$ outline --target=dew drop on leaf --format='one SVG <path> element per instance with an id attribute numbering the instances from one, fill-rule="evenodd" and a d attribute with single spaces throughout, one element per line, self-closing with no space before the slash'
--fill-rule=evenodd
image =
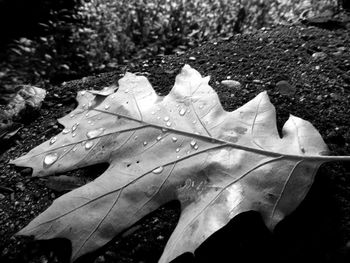
<path id="1" fill-rule="evenodd" d="M 198 121 L 195 120 L 193 120 L 192 123 L 194 124 Z"/>
<path id="2" fill-rule="evenodd" d="M 89 113 L 86 113 L 85 116 L 88 117 L 89 115 Z"/>
<path id="3" fill-rule="evenodd" d="M 146 141 L 144 141 L 143 144 L 145 146 L 149 143 Z"/>
<path id="4" fill-rule="evenodd" d="M 164 132 L 164 133 L 168 131 L 166 128 L 162 128 L 162 132 Z"/>
<path id="5" fill-rule="evenodd" d="M 88 141 L 87 143 L 86 141 L 85 148 L 86 150 L 90 149 L 94 144 L 93 141 Z"/>
<path id="6" fill-rule="evenodd" d="M 70 118 L 73 118 L 75 115 L 74 114 L 70 114 Z"/>
<path id="7" fill-rule="evenodd" d="M 160 136 L 159 134 L 156 139 L 158 141 L 160 141 L 162 138 L 161 134 Z"/>
<path id="8" fill-rule="evenodd" d="M 167 116 L 165 118 L 164 116 L 164 121 L 167 122 L 168 122 L 170 118 Z"/>
<path id="9" fill-rule="evenodd" d="M 110 107 L 110 105 L 105 105 L 104 109 L 105 107 L 105 110 L 108 110 Z"/>
<path id="10" fill-rule="evenodd" d="M 172 137 L 172 141 L 175 142 L 177 142 L 178 139 L 176 137 Z"/>
<path id="11" fill-rule="evenodd" d="M 194 148 L 197 144 L 195 140 L 192 140 L 190 143 L 191 147 Z"/>
<path id="12" fill-rule="evenodd" d="M 127 89 L 123 92 L 128 93 L 130 91 Z"/>
<path id="13" fill-rule="evenodd" d="M 153 111 L 150 113 L 153 115 L 156 113 Z"/>
<path id="14" fill-rule="evenodd" d="M 171 122 L 169 120 L 167 123 L 166 121 L 166 126 L 170 127 L 171 126 Z"/>
<path id="15" fill-rule="evenodd" d="M 54 152 L 55 153 L 50 153 L 46 155 L 43 162 L 44 162 L 44 166 L 49 166 L 56 162 L 58 158 L 58 154 Z"/>
<path id="16" fill-rule="evenodd" d="M 79 124 L 80 123 L 75 123 L 72 127 L 71 131 L 72 129 L 72 133 L 73 132 L 76 130 Z"/>
<path id="17" fill-rule="evenodd" d="M 86 133 L 87 138 L 92 139 L 90 138 L 94 138 L 100 135 L 104 132 L 104 128 L 100 128 L 98 129 L 92 130 Z"/>
<path id="18" fill-rule="evenodd" d="M 57 138 L 55 135 L 54 137 L 52 137 L 50 141 L 50 145 L 54 144 L 56 142 Z"/>
<path id="19" fill-rule="evenodd" d="M 196 151 L 198 148 L 199 148 L 197 144 L 193 147 Z"/>
<path id="20" fill-rule="evenodd" d="M 180 148 L 176 148 L 176 152 L 179 152 L 180 150 Z"/>
<path id="21" fill-rule="evenodd" d="M 77 146 L 73 146 L 75 147 L 71 150 L 74 152 L 77 150 Z"/>
<path id="22" fill-rule="evenodd" d="M 84 96 L 86 92 L 87 91 L 81 91 L 81 95 L 83 95 Z"/>
<path id="23" fill-rule="evenodd" d="M 62 132 L 64 134 L 66 134 L 70 132 L 70 129 L 65 128 Z"/>
<path id="24" fill-rule="evenodd" d="M 74 131 L 72 134 L 72 137 L 75 137 L 76 135 L 76 133 Z"/>
<path id="25" fill-rule="evenodd" d="M 179 112 L 180 117 L 181 116 L 184 116 L 186 112 L 186 109 L 185 108 L 181 108 Z"/>
<path id="26" fill-rule="evenodd" d="M 152 171 L 154 174 L 159 174 L 163 171 L 163 167 L 161 166 L 157 168 Z"/>

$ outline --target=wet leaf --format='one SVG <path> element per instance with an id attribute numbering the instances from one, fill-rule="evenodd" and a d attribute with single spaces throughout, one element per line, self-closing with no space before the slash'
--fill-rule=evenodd
<path id="1" fill-rule="evenodd" d="M 186 65 L 176 79 L 175 84 L 169 95 L 161 98 L 157 95 L 146 78 L 128 73 L 119 82 L 118 91 L 105 93 L 80 91 L 77 97 L 79 105 L 73 112 L 58 121 L 66 128 L 61 133 L 32 150 L 28 154 L 13 161 L 15 165 L 32 167 L 34 176 L 45 176 L 99 163 L 109 163 L 108 169 L 97 179 L 60 197 L 45 211 L 18 233 L 22 235 L 34 235 L 37 239 L 68 238 L 72 243 L 72 260 L 105 244 L 117 234 L 131 226 L 141 218 L 168 201 L 176 199 L 181 202 L 182 213 L 177 226 L 167 244 L 160 262 L 168 262 L 186 251 L 193 252 L 205 239 L 224 226 L 235 216 L 245 211 L 254 210 L 260 212 L 267 226 L 271 229 L 281 220 L 295 209 L 309 190 L 318 167 L 326 161 L 341 160 L 350 160 L 346 157 L 325 156 L 326 146 L 317 130 L 308 122 L 292 115 L 283 127 L 283 139 L 278 135 L 275 110 L 265 91 L 259 94 L 255 98 L 233 112 L 224 111 L 214 90 L 208 85 L 209 77 L 202 78 L 197 71 Z"/>

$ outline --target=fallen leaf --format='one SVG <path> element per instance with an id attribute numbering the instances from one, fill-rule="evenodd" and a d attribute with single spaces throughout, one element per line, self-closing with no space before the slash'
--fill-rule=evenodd
<path id="1" fill-rule="evenodd" d="M 209 77 L 202 78 L 197 71 L 186 65 L 176 79 L 175 85 L 167 96 L 159 98 L 146 78 L 128 73 L 119 82 L 119 90 L 111 93 L 80 91 L 77 97 L 79 105 L 73 112 L 58 120 L 65 128 L 59 135 L 33 149 L 24 156 L 11 162 L 16 165 L 33 167 L 33 176 L 45 176 L 99 163 L 109 163 L 108 169 L 97 179 L 60 197 L 45 211 L 17 234 L 24 235 L 34 235 L 37 239 L 68 238 L 72 244 L 72 260 L 104 245 L 119 233 L 130 227 L 140 219 L 166 202 L 176 199 L 181 202 L 181 216 L 177 226 L 167 244 L 160 262 L 168 262 L 185 252 L 192 252 L 206 239 L 240 213 L 251 210 L 260 212 L 266 225 L 271 229 L 298 206 L 309 190 L 318 167 L 326 161 L 341 160 L 350 160 L 348 156 L 323 156 L 327 148 L 320 135 L 310 123 L 292 115 L 283 127 L 283 139 L 278 135 L 275 110 L 265 91 L 259 94 L 255 98 L 233 112 L 223 110 L 216 93 L 208 84 Z"/>

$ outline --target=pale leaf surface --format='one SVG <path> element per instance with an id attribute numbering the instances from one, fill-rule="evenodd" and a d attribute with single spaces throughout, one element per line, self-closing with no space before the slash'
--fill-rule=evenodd
<path id="1" fill-rule="evenodd" d="M 45 176 L 99 163 L 109 163 L 108 169 L 95 180 L 60 197 L 45 211 L 20 231 L 20 235 L 34 235 L 37 239 L 68 238 L 72 243 L 72 260 L 105 244 L 115 236 L 164 203 L 175 199 L 180 200 L 182 211 L 179 222 L 168 242 L 160 262 L 168 262 L 184 252 L 192 252 L 207 238 L 226 224 L 236 215 L 245 211 L 255 210 L 261 213 L 267 226 L 271 229 L 282 219 L 293 211 L 303 199 L 311 185 L 317 169 L 323 162 L 349 158 L 324 156 L 327 148 L 320 135 L 310 123 L 292 115 L 283 127 L 283 139 L 277 132 L 275 110 L 265 91 L 259 94 L 255 98 L 233 112 L 223 110 L 216 92 L 208 85 L 209 77 L 202 78 L 196 70 L 186 65 L 176 79 L 174 87 L 167 96 L 161 97 L 157 95 L 146 78 L 128 73 L 120 80 L 118 89 L 114 86 L 98 91 L 80 91 L 77 97 L 79 105 L 73 112 L 59 120 L 65 128 L 60 134 L 35 148 L 25 155 L 13 161 L 16 165 L 33 167 L 33 176 Z"/>

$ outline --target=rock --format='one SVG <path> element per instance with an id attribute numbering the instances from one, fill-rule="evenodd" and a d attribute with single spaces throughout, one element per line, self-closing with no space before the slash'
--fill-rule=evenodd
<path id="1" fill-rule="evenodd" d="M 13 119 L 29 109 L 33 109 L 36 110 L 40 108 L 43 101 L 46 95 L 46 91 L 40 88 L 28 85 L 17 86 L 14 90 L 18 90 L 16 94 L 12 95 L 10 100 L 3 110 L 0 111 L 0 140 L 8 139 L 15 135 L 22 126 L 20 124 L 13 122 Z"/>
<path id="2" fill-rule="evenodd" d="M 276 83 L 276 87 L 281 95 L 292 96 L 294 95 L 296 91 L 295 87 L 290 84 L 286 81 L 284 80 L 282 80 Z"/>
<path id="3" fill-rule="evenodd" d="M 46 91 L 43 89 L 36 87 L 28 85 L 22 85 L 21 87 L 14 98 L 9 102 L 5 109 L 5 113 L 10 117 L 13 117 L 17 116 L 29 106 L 35 109 L 41 108 L 40 107 L 46 95 Z"/>
<path id="4" fill-rule="evenodd" d="M 323 52 L 316 52 L 312 54 L 312 58 L 315 60 L 322 60 L 326 58 L 327 56 L 327 54 Z"/>
<path id="5" fill-rule="evenodd" d="M 228 79 L 226 80 L 221 81 L 221 85 L 222 84 L 228 87 L 238 89 L 241 87 L 241 83 L 237 81 Z"/>

